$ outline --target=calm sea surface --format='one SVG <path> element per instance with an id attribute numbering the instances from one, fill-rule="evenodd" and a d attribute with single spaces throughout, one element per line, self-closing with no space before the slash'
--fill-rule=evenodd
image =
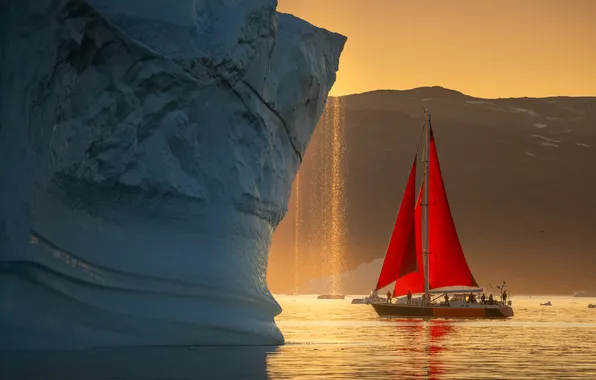
<path id="1" fill-rule="evenodd" d="M 514 297 L 512 301 L 516 316 L 507 320 L 436 320 L 380 319 L 370 305 L 351 305 L 349 300 L 322 301 L 310 296 L 291 297 L 279 295 L 278 300 L 284 309 L 277 322 L 289 343 L 267 356 L 267 369 L 271 379 L 314 378 L 324 374 L 326 378 L 362 378 L 381 379 L 396 378 L 457 379 L 484 379 L 573 378 L 596 379 L 596 309 L 588 309 L 587 304 L 596 302 L 595 298 L 551 297 Z M 539 305 L 549 300 L 552 304 L 551 308 Z"/>
<path id="2" fill-rule="evenodd" d="M 501 321 L 479 320 L 436 320 L 380 319 L 369 305 L 350 305 L 351 296 L 343 300 L 317 300 L 315 296 L 291 296 L 277 295 L 284 312 L 276 319 L 286 338 L 287 345 L 279 347 L 167 348 L 145 348 L 53 353 L 0 354 L 0 379 L 196 379 L 403 379 L 596 379 L 596 309 L 588 309 L 587 304 L 596 302 L 596 298 L 585 298 L 534 296 L 513 297 L 514 318 Z M 550 308 L 539 305 L 549 300 L 553 303 Z"/>

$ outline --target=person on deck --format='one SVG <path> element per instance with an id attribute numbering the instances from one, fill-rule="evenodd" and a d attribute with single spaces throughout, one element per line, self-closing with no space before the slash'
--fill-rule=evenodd
<path id="1" fill-rule="evenodd" d="M 503 304 L 506 304 L 507 298 L 508 298 L 507 291 L 505 290 L 502 295 L 503 300 Z"/>
<path id="2" fill-rule="evenodd" d="M 494 301 L 492 293 L 490 295 L 489 293 L 488 304 L 492 305 L 493 303 L 494 305 Z"/>
<path id="3" fill-rule="evenodd" d="M 445 302 L 445 305 L 447 306 L 451 305 L 449 303 L 449 298 L 448 294 L 445 294 L 444 298 Z"/>
<path id="4" fill-rule="evenodd" d="M 409 290 L 408 289 L 407 298 L 407 303 L 409 304 L 411 303 L 412 295 L 411 291 Z"/>
<path id="5" fill-rule="evenodd" d="M 392 296 L 391 291 L 388 291 L 387 294 L 387 303 L 391 303 L 391 300 Z"/>
<path id="6" fill-rule="evenodd" d="M 484 293 L 482 293 L 481 298 L 482 305 L 483 304 L 487 303 L 486 302 L 486 297 Z"/>
<path id="7" fill-rule="evenodd" d="M 468 298 L 470 304 L 471 303 L 476 303 L 475 295 L 471 292 Z"/>

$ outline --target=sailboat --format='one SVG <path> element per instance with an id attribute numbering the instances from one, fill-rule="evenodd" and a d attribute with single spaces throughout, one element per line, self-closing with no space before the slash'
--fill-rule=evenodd
<path id="1" fill-rule="evenodd" d="M 387 317 L 444 318 L 508 318 L 514 315 L 512 307 L 502 301 L 476 302 L 474 293 L 482 292 L 469 267 L 459 240 L 450 209 L 439 164 L 438 156 L 429 113 L 425 110 L 425 119 L 422 136 L 424 140 L 423 149 L 423 177 L 421 187 L 416 198 L 416 179 L 418 151 L 414 158 L 406 187 L 376 287 L 375 292 L 395 282 L 393 297 L 422 293 L 422 297 L 405 302 L 371 302 L 372 306 L 379 316 Z"/>

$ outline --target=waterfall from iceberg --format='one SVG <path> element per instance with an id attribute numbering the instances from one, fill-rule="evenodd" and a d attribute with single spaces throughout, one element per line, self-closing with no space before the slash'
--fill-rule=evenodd
<path id="1" fill-rule="evenodd" d="M 325 287 L 318 288 L 317 293 L 340 295 L 345 292 L 342 274 L 345 270 L 345 260 L 347 237 L 347 209 L 345 189 L 347 169 L 345 133 L 345 98 L 331 97 L 328 101 L 312 139 L 294 183 L 293 191 L 294 231 L 294 293 L 305 293 L 308 277 L 330 276 L 331 280 Z"/>
<path id="2" fill-rule="evenodd" d="M 165 0 L 86 0 L 26 1 L 8 0 L 0 15 L 3 43 L 0 53 L 0 331 L 0 349 L 71 349 L 112 346 L 165 345 L 236 345 L 283 344 L 283 337 L 273 320 L 281 310 L 266 286 L 266 272 L 271 234 L 285 214 L 292 183 L 332 85 L 346 38 L 276 11 L 276 0 L 235 1 Z"/>

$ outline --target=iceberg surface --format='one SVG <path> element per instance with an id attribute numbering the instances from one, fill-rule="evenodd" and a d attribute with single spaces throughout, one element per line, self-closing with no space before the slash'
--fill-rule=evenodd
<path id="1" fill-rule="evenodd" d="M 291 184 L 334 80 L 345 37 L 313 26 L 290 15 L 277 13 L 275 0 L 143 0 L 24 0 L 8 0 L 1 5 L 0 28 L 3 43 L 0 54 L 0 349 L 72 349 L 111 346 L 164 345 L 234 345 L 281 344 L 284 340 L 273 319 L 281 310 L 266 286 L 268 247 L 274 230 L 286 212 Z"/>

